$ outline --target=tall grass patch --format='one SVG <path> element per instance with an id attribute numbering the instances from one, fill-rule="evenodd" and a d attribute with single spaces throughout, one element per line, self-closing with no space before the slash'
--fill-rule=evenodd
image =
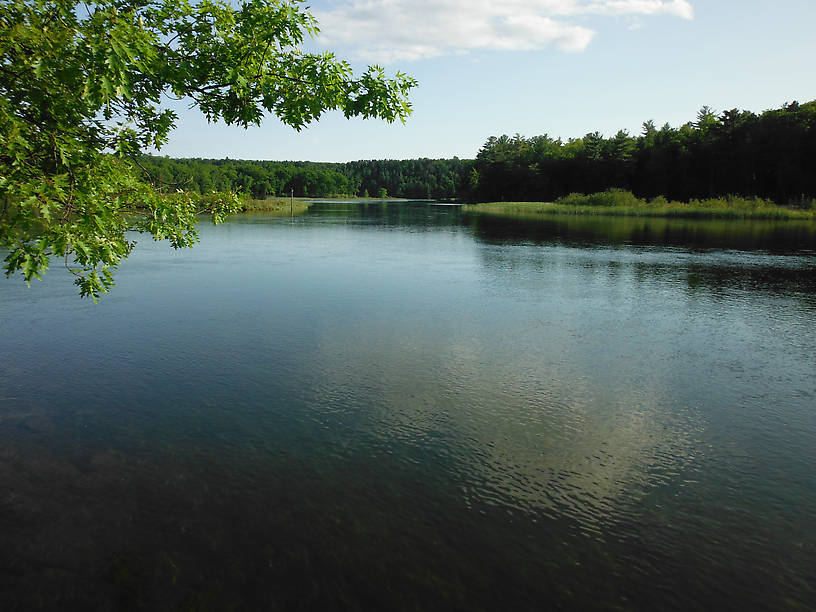
<path id="1" fill-rule="evenodd" d="M 497 202 L 472 205 L 462 207 L 467 212 L 482 212 L 492 214 L 539 214 L 571 214 L 594 215 L 672 217 L 726 219 L 816 220 L 816 201 L 810 201 L 800 207 L 782 207 L 768 199 L 730 195 L 705 199 L 693 199 L 688 202 L 670 201 L 660 195 L 649 200 L 639 198 L 629 191 L 620 189 L 610 189 L 605 191 L 591 194 L 572 193 L 553 202 Z"/>

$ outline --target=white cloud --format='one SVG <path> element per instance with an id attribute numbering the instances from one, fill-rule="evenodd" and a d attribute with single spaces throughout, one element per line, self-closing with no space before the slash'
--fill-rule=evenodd
<path id="1" fill-rule="evenodd" d="M 321 32 L 318 42 L 332 48 L 341 48 L 362 59 L 387 63 L 396 60 L 413 60 L 473 50 L 536 50 L 552 46 L 567 52 L 584 51 L 596 33 L 588 27 L 571 22 L 570 18 L 585 16 L 643 16 L 663 14 L 689 19 L 693 18 L 693 7 L 687 0 L 336 0 L 325 9 L 312 11 L 319 21 Z"/>

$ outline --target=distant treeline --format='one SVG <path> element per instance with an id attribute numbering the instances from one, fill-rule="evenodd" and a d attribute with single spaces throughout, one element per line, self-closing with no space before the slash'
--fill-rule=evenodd
<path id="1" fill-rule="evenodd" d="M 565 141 L 545 135 L 528 138 L 513 136 L 490 137 L 473 160 L 448 159 L 378 160 L 335 163 L 179 159 L 146 156 L 140 160 L 154 181 L 203 192 L 214 190 L 240 190 L 258 199 L 291 194 L 304 197 L 353 196 L 453 199 L 465 201 L 550 201 L 571 193 L 595 193 L 611 188 L 625 189 L 642 198 L 664 197 L 681 201 L 727 195 L 756 196 L 791 205 L 808 202 L 816 196 L 816 101 L 800 104 L 795 102 L 760 114 L 733 109 L 718 114 L 704 106 L 694 120 L 676 129 L 667 124 L 658 129 L 652 121 L 644 122 L 641 134 L 635 137 L 623 130 L 607 139 L 597 132 Z"/>
<path id="2" fill-rule="evenodd" d="M 710 198 L 728 194 L 769 198 L 781 204 L 798 204 L 816 196 L 816 105 L 816 101 L 803 104 L 793 103 L 759 114 L 733 109 L 717 115 L 709 107 L 702 107 L 695 120 L 675 129 L 667 124 L 659 129 L 650 121 L 644 122 L 641 136 L 633 137 L 623 130 L 607 139 L 597 132 L 564 142 L 545 135 L 526 139 L 521 136 L 490 138 L 479 152 L 466 185 L 465 199 L 476 201 L 548 201 L 572 193 L 595 193 L 611 188 L 627 189 L 640 197 L 664 196 L 670 199 L 685 201 L 695 198 Z"/>
<path id="3" fill-rule="evenodd" d="M 294 162 L 193 159 L 176 159 L 164 157 L 144 156 L 139 161 L 150 180 L 160 187 L 187 189 L 205 193 L 212 191 L 241 191 L 258 200 L 273 196 L 287 196 L 294 192 L 295 197 L 320 197 L 343 196 L 451 199 L 457 197 L 458 182 L 464 174 L 465 162 L 456 158 L 445 160 L 420 159 L 408 160 L 367 160 L 344 163 Z"/>

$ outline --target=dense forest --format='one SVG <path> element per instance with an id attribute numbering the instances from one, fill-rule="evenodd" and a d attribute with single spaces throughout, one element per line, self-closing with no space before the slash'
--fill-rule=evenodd
<path id="1" fill-rule="evenodd" d="M 527 139 L 520 136 L 491 137 L 480 150 L 465 185 L 464 199 L 478 201 L 551 200 L 570 193 L 590 193 L 612 188 L 626 189 L 641 197 L 663 196 L 680 201 L 730 194 L 768 198 L 783 204 L 797 204 L 816 196 L 816 101 L 803 104 L 793 103 L 759 114 L 733 109 L 717 115 L 709 107 L 702 107 L 695 120 L 675 129 L 667 124 L 658 129 L 652 121 L 645 122 L 640 135 L 635 137 L 622 130 L 608 139 L 597 132 L 564 142 L 545 135 Z"/>
<path id="2" fill-rule="evenodd" d="M 457 197 L 458 184 L 466 163 L 456 158 L 447 160 L 418 159 L 410 160 L 368 160 L 345 163 L 293 162 L 190 159 L 175 159 L 164 157 L 144 156 L 139 160 L 150 180 L 160 186 L 198 191 L 203 194 L 212 191 L 241 191 L 257 199 L 273 196 L 320 197 L 338 196 L 393 197 L 424 199 L 448 199 Z"/>
<path id="3" fill-rule="evenodd" d="M 634 136 L 623 130 L 606 139 L 599 131 L 565 141 L 544 135 L 527 138 L 516 136 L 490 137 L 473 160 L 448 159 L 376 160 L 335 163 L 175 159 L 146 156 L 139 161 L 154 182 L 199 191 L 240 190 L 256 198 L 293 193 L 302 197 L 353 196 L 453 199 L 467 201 L 548 201 L 572 193 L 595 193 L 610 188 L 625 189 L 644 199 L 659 196 L 684 201 L 730 194 L 768 198 L 782 204 L 797 205 L 816 197 L 816 101 L 800 104 L 795 102 L 759 114 L 735 109 L 717 113 L 705 106 L 698 112 L 696 120 L 675 128 L 667 124 L 658 129 L 652 121 L 644 122 L 640 135 Z"/>

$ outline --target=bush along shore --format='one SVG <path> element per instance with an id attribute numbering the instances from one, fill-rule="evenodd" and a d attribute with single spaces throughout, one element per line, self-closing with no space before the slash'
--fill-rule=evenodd
<path id="1" fill-rule="evenodd" d="M 796 207 L 782 207 L 769 200 L 755 197 L 728 196 L 704 199 L 693 199 L 688 202 L 670 201 L 660 195 L 649 200 L 638 198 L 629 191 L 618 189 L 611 189 L 588 195 L 573 193 L 558 199 L 554 202 L 492 202 L 466 205 L 462 207 L 464 212 L 481 213 L 514 217 L 555 214 L 668 217 L 686 218 L 792 220 L 816 220 L 816 200 L 803 201 Z"/>

